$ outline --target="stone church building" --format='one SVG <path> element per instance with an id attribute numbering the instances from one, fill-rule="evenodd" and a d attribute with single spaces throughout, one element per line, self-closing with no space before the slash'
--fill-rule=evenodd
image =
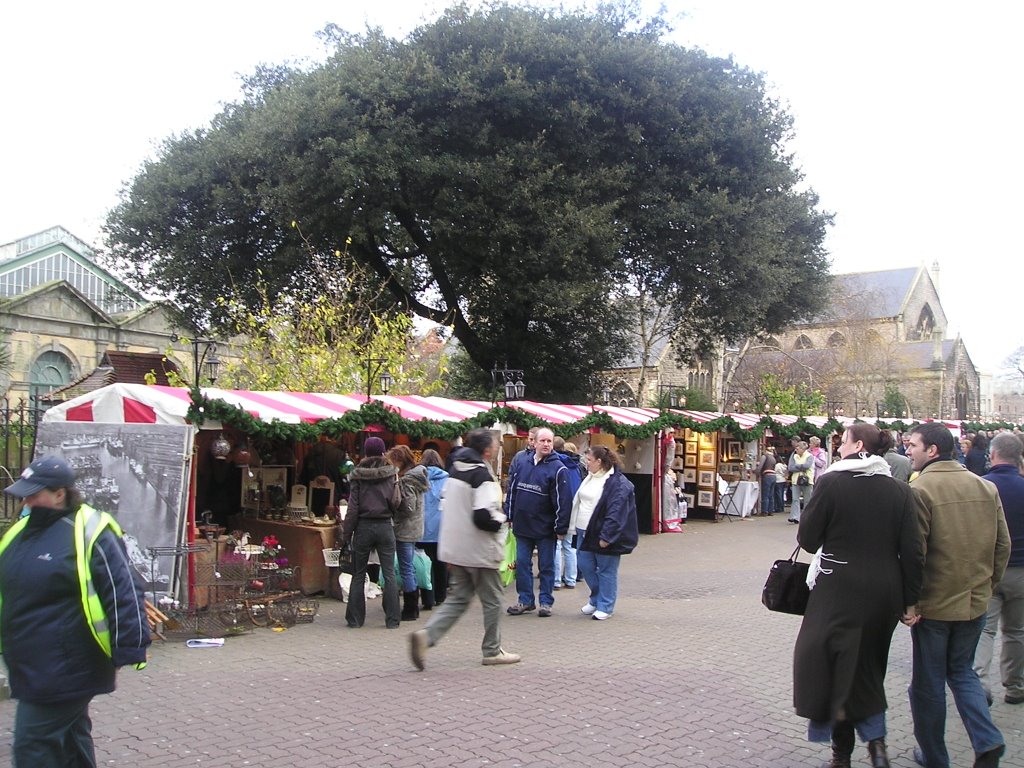
<path id="1" fill-rule="evenodd" d="M 773 374 L 782 385 L 802 385 L 825 394 L 828 412 L 850 415 L 964 419 L 980 413 L 980 378 L 960 338 L 946 338 L 947 319 L 938 294 L 938 266 L 931 271 L 922 267 L 833 275 L 827 308 L 818 316 L 809 318 L 770 338 L 748 341 L 735 347 L 723 347 L 719 355 L 690 366 L 680 365 L 668 338 L 650 345 L 645 366 L 639 346 L 618 368 L 604 372 L 610 403 L 650 405 L 666 401 L 677 388 L 701 391 L 728 411 L 759 411 L 759 386 L 765 374 Z"/>

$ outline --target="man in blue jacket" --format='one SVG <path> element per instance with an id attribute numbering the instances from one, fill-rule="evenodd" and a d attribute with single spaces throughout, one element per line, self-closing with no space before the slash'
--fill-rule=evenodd
<path id="1" fill-rule="evenodd" d="M 553 450 L 554 435 L 550 429 L 542 428 L 536 433 L 534 453 L 531 460 L 517 462 L 510 470 L 509 483 L 504 504 L 504 511 L 512 523 L 512 529 L 516 537 L 516 585 L 519 601 L 506 609 L 510 615 L 519 615 L 537 610 L 540 617 L 551 617 L 554 598 L 554 561 L 557 536 L 567 533 L 572 501 L 568 479 L 568 470 Z M 540 578 L 538 611 L 534 593 L 532 559 L 536 549 Z"/>
<path id="2" fill-rule="evenodd" d="M 988 607 L 985 626 L 978 644 L 974 667 L 980 678 L 990 704 L 993 696 L 989 680 L 989 670 L 992 660 L 995 635 L 1002 619 L 1002 648 L 1000 664 L 1001 677 L 1005 692 L 1004 701 L 1009 704 L 1024 704 L 1024 478 L 1020 473 L 1023 446 L 1019 438 L 1012 433 L 1004 432 L 995 436 L 991 443 L 991 470 L 983 477 L 997 486 L 1010 536 L 1010 557 L 1002 579 L 994 588 Z"/>
<path id="3" fill-rule="evenodd" d="M 11 697 L 18 699 L 13 736 L 13 763 L 21 767 L 96 766 L 88 708 L 93 696 L 114 691 L 116 669 L 123 666 L 144 667 L 150 636 L 141 593 L 135 583 L 118 524 L 111 516 L 85 505 L 74 485 L 74 473 L 66 462 L 57 456 L 45 456 L 33 462 L 5 492 L 22 499 L 31 512 L 10 527 L 0 540 L 0 642 L 10 676 Z"/>

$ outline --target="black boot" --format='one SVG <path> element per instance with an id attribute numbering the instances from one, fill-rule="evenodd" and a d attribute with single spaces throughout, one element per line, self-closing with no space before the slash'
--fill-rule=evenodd
<path id="1" fill-rule="evenodd" d="M 832 758 L 830 762 L 824 764 L 822 768 L 851 768 L 851 761 L 855 740 L 854 729 L 852 723 L 845 721 L 839 721 L 833 726 L 832 739 Z"/>
<path id="2" fill-rule="evenodd" d="M 434 594 L 432 589 L 421 588 L 419 591 L 422 601 L 422 610 L 431 610 L 434 606 Z"/>
<path id="3" fill-rule="evenodd" d="M 872 768 L 890 768 L 890 763 L 888 757 L 884 739 L 876 739 L 868 742 L 867 747 L 871 762 Z"/>
<path id="4" fill-rule="evenodd" d="M 401 621 L 409 621 L 418 619 L 419 615 L 418 603 L 419 597 L 418 589 L 417 591 L 403 593 L 403 608 L 401 614 Z"/>

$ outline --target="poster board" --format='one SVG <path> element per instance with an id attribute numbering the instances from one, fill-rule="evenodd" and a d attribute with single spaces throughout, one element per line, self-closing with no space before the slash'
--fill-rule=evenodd
<path id="1" fill-rule="evenodd" d="M 130 560 L 144 591 L 159 594 L 177 594 L 181 573 L 175 572 L 184 560 L 172 557 L 153 558 L 145 551 L 150 547 L 174 547 L 184 543 L 189 474 L 194 436 L 193 427 L 161 424 L 128 424 L 81 422 L 44 422 L 39 425 L 35 455 L 53 454 L 62 457 L 75 470 L 77 487 L 85 501 L 97 509 L 111 513 L 125 532 L 124 539 Z"/>

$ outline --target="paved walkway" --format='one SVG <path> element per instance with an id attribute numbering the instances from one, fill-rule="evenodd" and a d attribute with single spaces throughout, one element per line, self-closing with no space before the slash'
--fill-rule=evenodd
<path id="1" fill-rule="evenodd" d="M 426 672 L 414 672 L 407 655 L 407 633 L 424 620 L 385 631 L 379 600 L 369 603 L 367 626 L 356 631 L 344 627 L 343 604 L 323 599 L 317 621 L 278 632 L 266 629 L 228 640 L 223 648 L 187 649 L 182 642 L 155 643 L 148 670 L 121 672 L 116 694 L 98 697 L 91 706 L 100 766 L 386 766 L 396 768 L 470 768 L 659 766 L 819 766 L 828 747 L 809 744 L 791 706 L 791 653 L 800 618 L 773 614 L 760 605 L 760 590 L 771 562 L 791 552 L 796 530 L 781 516 L 720 523 L 690 522 L 685 533 L 642 537 L 638 551 L 623 560 L 618 608 L 613 619 L 599 623 L 579 615 L 583 590 L 558 592 L 553 618 L 509 617 L 503 623 L 505 647 L 524 656 L 522 664 L 505 667 L 480 666 L 481 622 L 477 605 L 428 656 Z M 909 678 L 910 632 L 901 626 L 895 633 L 888 677 L 890 750 L 894 766 L 913 767 L 911 726 L 905 690 Z M 991 710 L 1009 745 L 1002 766 L 1024 768 L 1024 707 L 1006 705 L 1000 698 Z M 973 755 L 951 702 L 947 730 L 954 766 L 971 766 Z M 0 761 L 8 761 L 14 702 L 0 702 Z M 854 765 L 867 765 L 866 749 L 859 745 Z"/>

